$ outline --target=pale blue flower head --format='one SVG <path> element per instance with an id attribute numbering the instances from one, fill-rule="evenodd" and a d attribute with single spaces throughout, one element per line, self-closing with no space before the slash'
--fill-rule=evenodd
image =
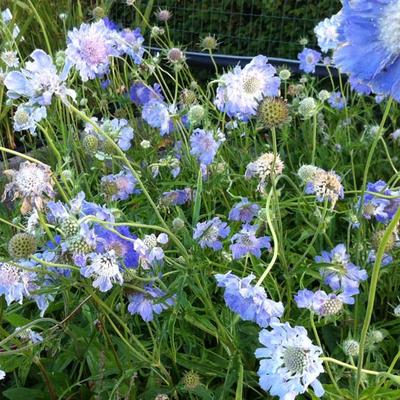
<path id="1" fill-rule="evenodd" d="M 326 53 L 330 50 L 336 49 L 338 42 L 338 30 L 340 19 L 340 13 L 329 18 L 326 18 L 317 25 L 314 29 L 314 31 L 317 37 L 318 44 L 322 51 Z"/>
<path id="2" fill-rule="evenodd" d="M 221 142 L 220 140 L 216 140 L 212 132 L 197 128 L 193 132 L 190 138 L 190 143 L 191 147 L 190 154 L 196 157 L 199 162 L 204 165 L 210 165 L 213 161 Z"/>
<path id="3" fill-rule="evenodd" d="M 172 117 L 173 112 L 173 107 L 168 107 L 164 102 L 157 100 L 151 100 L 145 104 L 142 110 L 142 117 L 150 126 L 154 128 L 159 129 L 161 137 L 172 132 L 174 128 Z"/>
<path id="4" fill-rule="evenodd" d="M 258 213 L 260 209 L 260 206 L 254 203 L 249 202 L 248 198 L 243 198 L 240 202 L 235 204 L 232 208 L 229 214 L 228 218 L 232 221 L 240 221 L 246 223 L 250 223 L 253 219 Z"/>
<path id="5" fill-rule="evenodd" d="M 242 320 L 255 322 L 261 327 L 266 327 L 275 322 L 279 322 L 279 318 L 283 315 L 284 309 L 282 302 L 276 302 L 268 298 L 264 288 L 250 284 L 256 276 L 250 275 L 244 278 L 240 278 L 230 272 L 224 274 L 216 274 L 215 277 L 218 283 L 218 287 L 225 287 L 224 299 L 227 306 L 234 312 L 238 314 Z"/>
<path id="6" fill-rule="evenodd" d="M 315 72 L 315 68 L 318 62 L 320 62 L 321 58 L 322 58 L 321 53 L 318 52 L 314 50 L 307 48 L 305 48 L 302 52 L 298 54 L 298 60 L 300 61 L 300 65 L 299 68 L 303 71 L 307 73 L 313 73 Z"/>
<path id="7" fill-rule="evenodd" d="M 268 59 L 265 56 L 259 55 L 252 59 L 250 63 L 243 68 L 236 66 L 233 70 L 222 75 L 220 79 L 220 83 L 217 89 L 216 96 L 214 103 L 221 112 L 225 112 L 229 117 L 247 120 L 256 114 L 259 102 L 265 97 L 273 97 L 279 95 L 280 79 L 276 75 L 276 71 L 274 67 L 268 63 Z"/>
<path id="8" fill-rule="evenodd" d="M 134 242 L 134 249 L 139 255 L 139 264 L 141 268 L 146 269 L 159 265 L 163 264 L 164 254 L 163 248 L 159 245 L 164 245 L 168 243 L 169 237 L 164 233 L 162 233 L 157 236 L 153 234 L 148 235 L 144 235 L 143 239 L 138 238 Z"/>
<path id="9" fill-rule="evenodd" d="M 193 237 L 199 244 L 201 248 L 210 248 L 216 251 L 222 249 L 222 244 L 221 240 L 227 237 L 230 233 L 230 229 L 225 222 L 221 221 L 219 217 L 215 217 L 211 220 L 205 221 L 206 222 L 197 223 L 193 236 Z"/>
<path id="10" fill-rule="evenodd" d="M 140 193 L 140 190 L 136 188 L 137 182 L 136 178 L 132 174 L 129 170 L 122 170 L 117 174 L 113 175 L 113 174 L 108 175 L 101 178 L 101 184 L 104 195 L 114 201 L 121 200 L 127 200 L 132 194 L 136 194 Z"/>
<path id="11" fill-rule="evenodd" d="M 347 104 L 347 102 L 346 98 L 342 96 L 341 92 L 337 91 L 338 92 L 332 92 L 328 100 L 328 102 L 331 106 L 333 108 L 339 110 L 341 110 L 345 108 Z"/>
<path id="12" fill-rule="evenodd" d="M 42 50 L 36 49 L 30 55 L 31 61 L 26 62 L 25 68 L 18 71 L 12 71 L 7 74 L 5 78 L 4 83 L 8 90 L 6 95 L 12 99 L 17 99 L 21 97 L 28 98 L 31 105 L 36 105 L 47 106 L 51 104 L 53 95 L 57 96 L 66 103 L 68 103 L 68 97 L 75 99 L 76 95 L 75 91 L 67 88 L 64 82 L 66 80 L 69 70 L 68 66 L 65 66 L 61 74 L 58 74 L 51 57 Z"/>
<path id="13" fill-rule="evenodd" d="M 240 232 L 233 235 L 231 239 L 232 245 L 231 243 L 230 247 L 232 254 L 233 259 L 237 259 L 242 258 L 251 254 L 258 258 L 261 258 L 262 249 L 271 249 L 270 237 L 266 236 L 258 237 L 257 238 L 256 233 L 258 229 L 258 225 L 244 224 Z"/>
<path id="14" fill-rule="evenodd" d="M 317 378 L 324 371 L 323 366 L 323 362 L 321 358 L 322 352 L 321 348 L 312 344 L 304 327 L 297 326 L 293 328 L 287 323 L 274 323 L 271 330 L 262 329 L 259 335 L 259 341 L 264 347 L 256 349 L 255 356 L 260 359 L 260 367 L 258 371 L 259 379 L 259 383 L 262 388 L 273 396 L 278 396 L 280 400 L 294 400 L 297 395 L 305 393 L 310 385 L 314 390 L 315 396 L 322 397 L 325 391 Z"/>
<path id="15" fill-rule="evenodd" d="M 45 119 L 47 115 L 46 107 L 42 106 L 32 106 L 28 103 L 24 104 L 20 104 L 14 114 L 13 119 L 14 124 L 13 125 L 14 130 L 18 132 L 21 131 L 28 130 L 32 135 L 36 135 L 36 131 L 37 123 L 43 119 Z"/>

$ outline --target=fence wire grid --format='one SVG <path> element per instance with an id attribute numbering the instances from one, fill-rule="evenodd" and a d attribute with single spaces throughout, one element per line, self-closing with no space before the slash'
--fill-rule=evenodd
<path id="1" fill-rule="evenodd" d="M 309 41 L 308 47 L 317 47 L 313 31 L 316 24 L 324 18 L 337 13 L 341 7 L 341 0 L 200 0 L 155 0 L 154 5 L 154 12 L 159 8 L 171 10 L 172 16 L 169 25 L 171 37 L 176 45 L 183 45 L 188 50 L 199 51 L 201 38 L 209 34 L 214 35 L 220 44 L 217 50 L 219 54 L 230 55 L 252 56 L 262 54 L 273 57 L 296 59 L 298 53 L 302 48 L 298 41 L 305 36 Z M 125 15 L 116 13 L 121 23 L 128 22 Z M 151 18 L 152 25 L 157 23 L 153 12 Z"/>

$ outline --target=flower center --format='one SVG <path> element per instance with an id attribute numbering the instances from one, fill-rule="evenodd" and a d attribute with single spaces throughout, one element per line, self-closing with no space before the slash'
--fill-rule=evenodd
<path id="1" fill-rule="evenodd" d="M 322 315 L 328 316 L 330 315 L 334 315 L 341 311 L 343 305 L 342 301 L 338 298 L 333 298 L 328 300 L 322 305 L 321 310 Z"/>
<path id="2" fill-rule="evenodd" d="M 400 54 L 400 0 L 397 0 L 387 6 L 380 21 L 380 38 L 383 42 L 386 48 L 392 55 L 399 56 Z"/>
<path id="3" fill-rule="evenodd" d="M 243 80 L 242 86 L 245 93 L 248 94 L 256 94 L 260 89 L 260 82 L 256 75 L 247 75 Z"/>
<path id="4" fill-rule="evenodd" d="M 217 227 L 215 226 L 211 226 L 204 232 L 203 239 L 205 241 L 214 241 L 218 239 L 218 234 L 219 232 Z"/>
<path id="5" fill-rule="evenodd" d="M 14 118 L 15 122 L 19 125 L 24 125 L 28 123 L 29 121 L 29 115 L 26 111 L 22 110 L 17 110 L 14 116 Z"/>
<path id="6" fill-rule="evenodd" d="M 253 241 L 249 234 L 245 233 L 243 233 L 242 235 L 241 233 L 240 242 L 241 244 L 246 247 L 251 247 L 253 245 Z"/>
<path id="7" fill-rule="evenodd" d="M 151 249 L 157 246 L 157 240 L 154 234 L 150 234 L 152 235 L 146 235 L 143 240 L 143 242 L 145 245 L 147 247 Z"/>
<path id="8" fill-rule="evenodd" d="M 107 53 L 105 43 L 97 38 L 90 37 L 84 40 L 82 44 L 82 51 L 86 60 L 87 64 L 97 65 L 104 61 L 106 57 Z"/>
<path id="9" fill-rule="evenodd" d="M 17 268 L 10 265 L 6 263 L 0 263 L 0 285 L 6 285 L 4 286 L 10 285 L 17 284 L 19 280 L 19 271 Z"/>
<path id="10" fill-rule="evenodd" d="M 99 271 L 98 269 L 98 274 L 105 277 L 112 277 L 118 274 L 119 270 L 118 264 L 116 263 L 114 258 L 110 256 L 106 255 L 100 255 L 98 259 L 94 261 L 94 262 L 100 266 Z"/>
<path id="11" fill-rule="evenodd" d="M 19 172 L 16 177 L 16 184 L 19 190 L 24 196 L 28 196 L 34 194 L 40 194 L 41 190 L 40 189 L 42 184 L 46 181 L 45 176 L 43 172 L 37 168 L 26 168 Z"/>
<path id="12" fill-rule="evenodd" d="M 294 345 L 293 347 L 287 347 L 284 352 L 283 357 L 283 361 L 285 366 L 291 374 L 302 374 L 307 364 L 307 352 L 303 349 Z"/>

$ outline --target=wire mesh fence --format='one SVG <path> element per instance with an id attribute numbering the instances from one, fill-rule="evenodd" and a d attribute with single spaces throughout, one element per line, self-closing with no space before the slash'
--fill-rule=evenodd
<path id="1" fill-rule="evenodd" d="M 309 47 L 316 47 L 313 29 L 320 20 L 337 12 L 341 6 L 341 0 L 202 0 L 155 0 L 155 8 L 166 8 L 172 12 L 172 17 L 169 23 L 169 27 L 172 40 L 178 45 L 184 45 L 189 50 L 200 50 L 199 45 L 201 38 L 209 34 L 215 35 L 220 43 L 218 52 L 222 54 L 252 56 L 259 54 L 264 54 L 270 57 L 278 57 L 295 59 L 301 47 L 299 43 L 299 38 L 306 37 L 309 41 Z"/>

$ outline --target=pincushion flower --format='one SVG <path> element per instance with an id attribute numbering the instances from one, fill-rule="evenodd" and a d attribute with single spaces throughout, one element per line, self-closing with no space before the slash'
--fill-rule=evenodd
<path id="1" fill-rule="evenodd" d="M 55 192 L 53 190 L 53 184 L 50 167 L 44 164 L 38 164 L 27 161 L 19 165 L 19 170 L 6 170 L 2 173 L 12 180 L 5 185 L 5 189 L 2 198 L 3 202 L 7 197 L 11 197 L 13 201 L 18 198 L 22 199 L 21 212 L 26 214 L 34 209 L 42 210 L 47 201 L 55 196 Z"/>
<path id="2" fill-rule="evenodd" d="M 191 188 L 180 189 L 162 193 L 161 202 L 161 203 L 168 206 L 183 205 L 188 202 L 192 200 L 193 192 Z"/>
<path id="3" fill-rule="evenodd" d="M 244 278 L 240 278 L 230 272 L 224 274 L 216 274 L 215 277 L 218 283 L 218 287 L 225 287 L 224 299 L 227 306 L 234 312 L 238 314 L 242 320 L 255 322 L 261 327 L 266 327 L 275 322 L 279 322 L 279 318 L 283 315 L 284 309 L 282 302 L 276 302 L 268 298 L 264 288 L 250 284 L 256 277 L 252 274 Z"/>
<path id="4" fill-rule="evenodd" d="M 175 112 L 174 106 L 168 106 L 163 102 L 159 100 L 151 100 L 145 104 L 142 110 L 142 117 L 150 126 L 154 128 L 159 129 L 161 137 L 172 132 L 174 128 L 172 116 Z"/>
<path id="5" fill-rule="evenodd" d="M 220 111 L 226 112 L 229 117 L 234 117 L 239 119 L 246 120 L 257 114 L 258 103 L 265 97 L 273 97 L 279 95 L 280 79 L 276 75 L 276 71 L 274 67 L 268 63 L 268 59 L 264 56 L 258 55 L 251 60 L 243 69 L 238 65 L 231 71 L 226 73 L 221 76 L 214 103 Z"/>
<path id="6" fill-rule="evenodd" d="M 227 237 L 230 233 L 230 229 L 225 222 L 221 221 L 219 217 L 215 217 L 211 220 L 205 221 L 206 222 L 197 223 L 193 236 L 193 237 L 199 244 L 201 248 L 207 247 L 212 249 L 216 251 L 222 249 L 222 244 L 221 240 Z"/>
<path id="7" fill-rule="evenodd" d="M 151 87 L 146 85 L 140 81 L 136 81 L 131 85 L 129 92 L 129 96 L 131 101 L 138 106 L 143 106 L 152 100 L 162 101 L 163 97 L 161 91 L 161 86 L 156 83 Z"/>
<path id="8" fill-rule="evenodd" d="M 325 264 L 323 268 L 319 269 L 321 274 L 324 279 L 324 283 L 330 286 L 334 290 L 341 290 L 345 294 L 350 296 L 359 293 L 359 286 L 360 282 L 365 281 L 368 277 L 366 270 L 362 269 L 351 262 L 350 257 L 346 250 L 345 244 L 339 244 L 329 252 L 323 251 L 321 255 L 315 257 L 315 262 Z"/>
<path id="9" fill-rule="evenodd" d="M 14 301 L 22 304 L 24 296 L 25 297 L 31 296 L 28 289 L 30 281 L 32 277 L 29 271 L 24 270 L 16 266 L 9 264 L 5 262 L 0 262 L 0 295 L 4 295 L 8 306 Z"/>
<path id="10" fill-rule="evenodd" d="M 321 53 L 311 49 L 305 48 L 302 52 L 298 54 L 298 60 L 300 61 L 300 65 L 299 68 L 303 71 L 307 73 L 313 73 L 315 72 L 315 68 L 317 64 L 321 59 Z"/>
<path id="11" fill-rule="evenodd" d="M 371 87 L 374 93 L 389 95 L 399 101 L 400 95 L 400 0 L 386 0 L 356 1 L 344 0 L 341 14 L 339 32 L 339 44 L 334 53 L 334 61 L 337 67 L 343 72 Z"/>
<path id="12" fill-rule="evenodd" d="M 259 383 L 262 388 L 267 391 L 273 396 L 278 396 L 280 400 L 294 400 L 297 395 L 305 393 L 311 384 L 317 397 L 322 397 L 324 393 L 324 389 L 317 378 L 324 371 L 321 358 L 322 352 L 321 348 L 312 344 L 304 327 L 297 326 L 293 328 L 287 323 L 276 323 L 272 325 L 272 330 L 262 329 L 259 335 L 259 340 L 261 344 L 265 346 L 257 349 L 255 353 L 256 357 L 261 359 L 258 374 L 260 378 Z"/>
<path id="13" fill-rule="evenodd" d="M 51 57 L 42 50 L 36 49 L 31 53 L 30 57 L 33 61 L 26 62 L 25 67 L 19 71 L 12 71 L 7 74 L 5 78 L 4 83 L 8 90 L 6 95 L 12 99 L 17 99 L 21 97 L 29 98 L 29 105 L 34 105 L 47 106 L 51 104 L 53 95 L 57 96 L 64 102 L 68 104 L 68 97 L 75 99 L 76 95 L 75 91 L 66 87 L 65 83 L 69 70 L 68 64 L 65 66 L 61 74 L 58 74 Z"/>
<path id="14" fill-rule="evenodd" d="M 206 166 L 211 164 L 213 161 L 218 149 L 222 142 L 222 139 L 216 140 L 213 134 L 211 131 L 207 131 L 198 128 L 194 130 L 190 138 L 190 143 L 191 147 L 190 154 L 196 157 L 199 162 L 200 163 Z"/>
<path id="15" fill-rule="evenodd" d="M 328 100 L 328 102 L 331 106 L 332 107 L 338 110 L 341 110 L 345 108 L 347 104 L 347 102 L 346 98 L 342 96 L 341 92 L 332 92 Z"/>
<path id="16" fill-rule="evenodd" d="M 132 194 L 140 193 L 140 190 L 136 189 L 137 180 L 130 171 L 126 170 L 122 170 L 117 174 L 113 175 L 113 174 L 108 175 L 101 178 L 101 185 L 104 195 L 114 201 L 121 200 L 125 200 L 129 198 Z"/>
<path id="17" fill-rule="evenodd" d="M 134 245 L 134 249 L 139 255 L 139 265 L 144 269 L 149 269 L 150 267 L 154 267 L 162 263 L 164 256 L 164 252 L 161 246 L 168 243 L 169 237 L 164 233 L 162 233 L 157 236 L 153 234 L 145 235 L 143 239 L 139 238 L 135 240 Z"/>
<path id="18" fill-rule="evenodd" d="M 272 249 L 271 248 L 271 243 L 270 237 L 266 236 L 261 237 L 257 237 L 256 233 L 258 229 L 258 225 L 243 224 L 241 231 L 233 235 L 231 239 L 232 243 L 230 247 L 232 254 L 233 259 L 238 259 L 246 256 L 251 254 L 258 258 L 262 257 L 261 256 L 261 251 L 264 247 L 268 250 Z"/>
<path id="19" fill-rule="evenodd" d="M 68 32 L 66 55 L 68 63 L 77 69 L 83 82 L 102 76 L 107 73 L 109 68 L 110 58 L 119 54 L 116 48 L 115 43 L 110 34 L 111 31 L 106 26 L 103 20 L 90 24 L 83 23 L 80 27 Z"/>
<path id="20" fill-rule="evenodd" d="M 144 37 L 142 36 L 140 28 L 133 29 L 135 30 L 126 29 L 119 31 L 110 31 L 110 37 L 114 40 L 117 52 L 121 55 L 129 55 L 132 59 L 135 64 L 141 64 L 143 59 L 144 49 L 143 45 Z"/>
<path id="21" fill-rule="evenodd" d="M 322 51 L 326 53 L 330 50 L 336 49 L 338 42 L 338 29 L 340 21 L 340 13 L 329 18 L 326 18 L 322 21 L 314 28 L 314 32 L 317 36 L 318 44 Z"/>
<path id="22" fill-rule="evenodd" d="M 240 221 L 246 223 L 250 223 L 253 219 L 258 213 L 261 207 L 257 204 L 252 203 L 246 198 L 242 198 L 242 200 L 234 205 L 231 210 L 228 217 L 232 221 Z"/>
<path id="23" fill-rule="evenodd" d="M 37 123 L 43 119 L 45 119 L 47 115 L 46 107 L 42 106 L 30 106 L 29 103 L 24 104 L 20 104 L 14 114 L 13 119 L 14 124 L 13 125 L 14 130 L 17 131 L 29 130 L 30 134 L 35 135 L 36 131 Z"/>

